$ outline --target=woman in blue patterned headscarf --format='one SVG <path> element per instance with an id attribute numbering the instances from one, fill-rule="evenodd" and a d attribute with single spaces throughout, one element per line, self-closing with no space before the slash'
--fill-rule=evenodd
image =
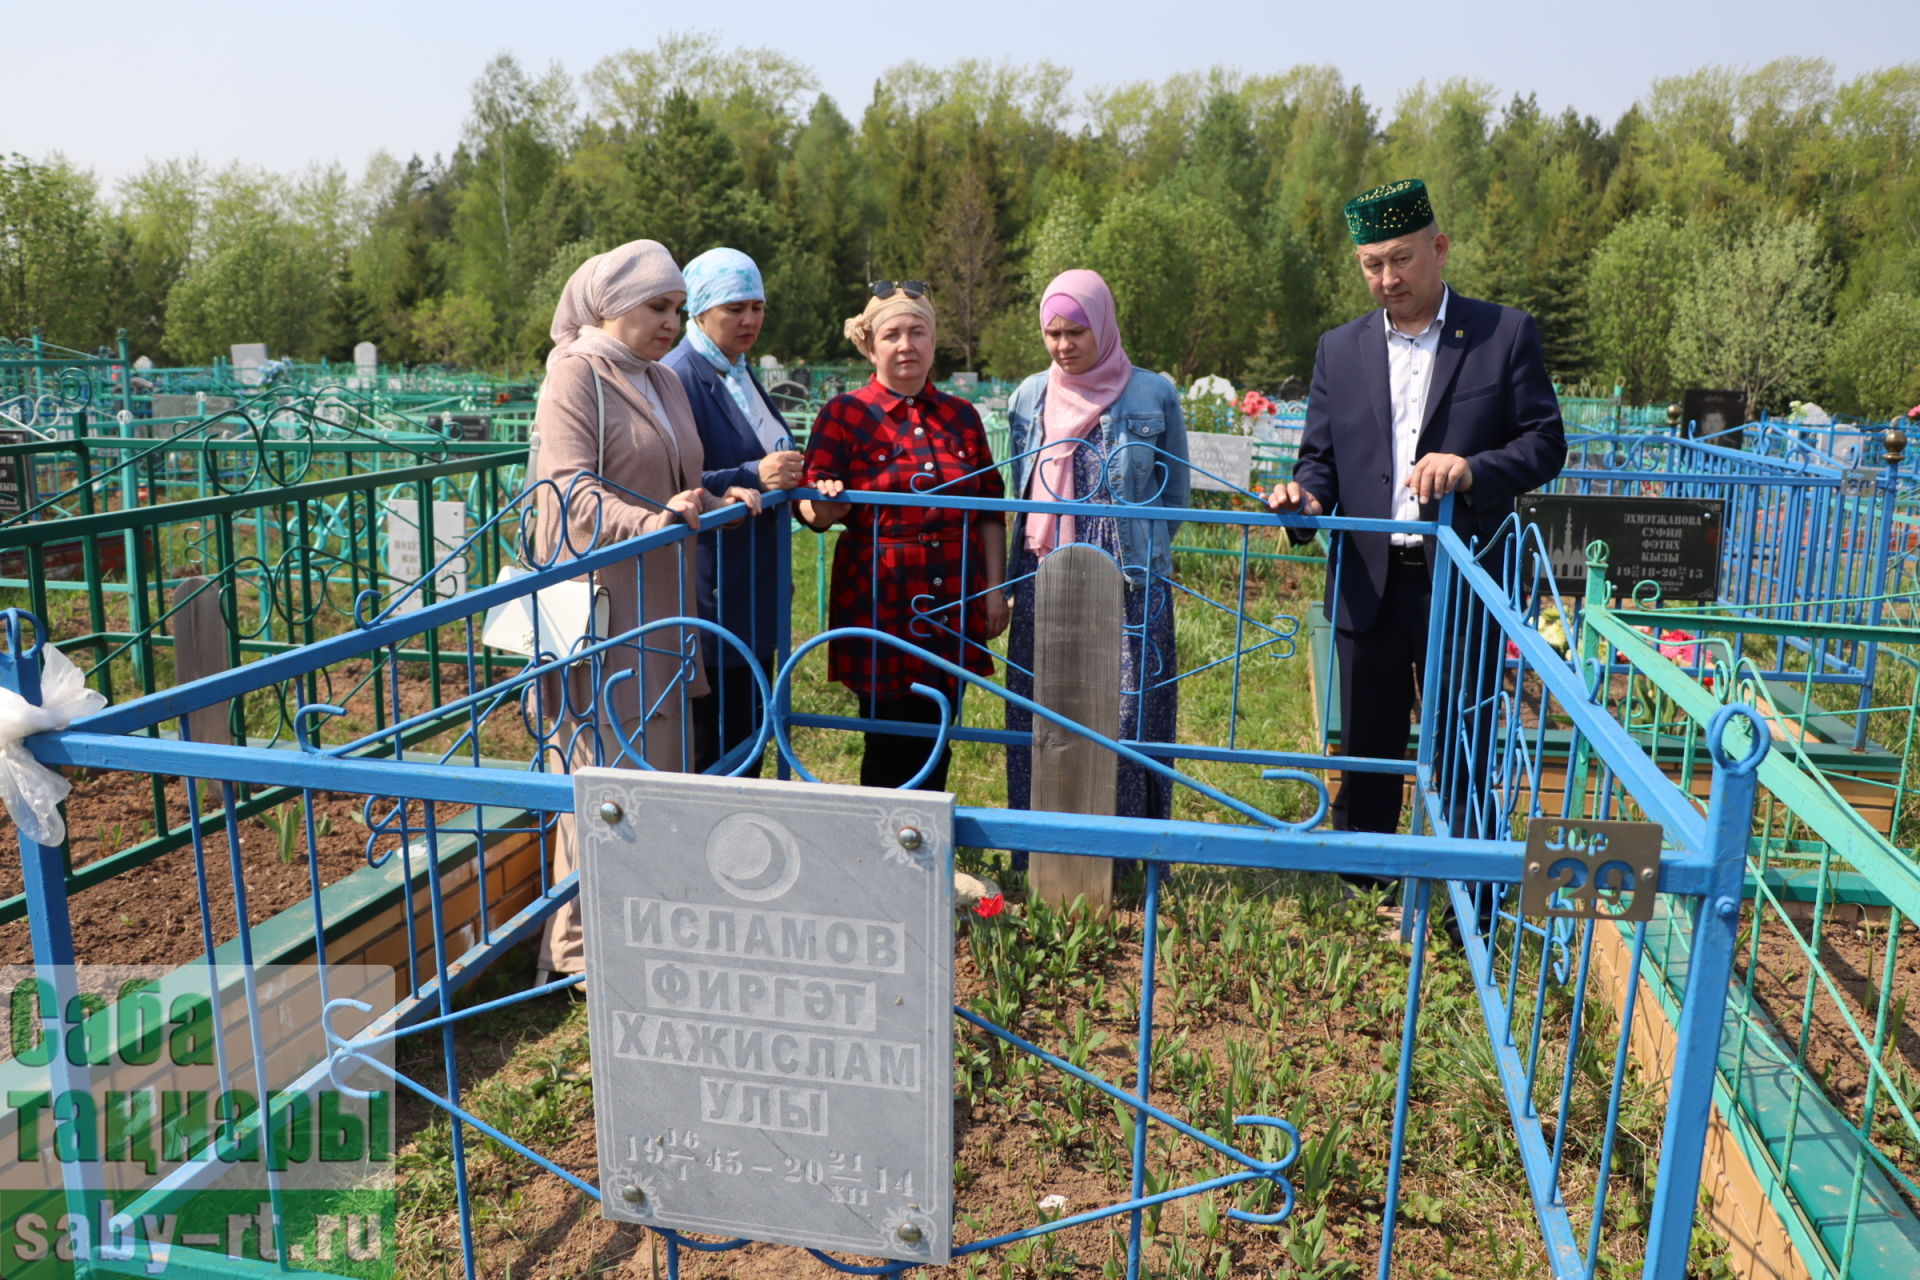
<path id="1" fill-rule="evenodd" d="M 787 424 L 752 372 L 748 357 L 765 321 L 765 292 L 759 268 L 749 256 L 732 248 L 715 248 L 685 264 L 688 324 L 684 340 L 662 361 L 677 373 L 688 395 L 705 452 L 704 486 L 716 494 L 738 485 L 767 491 L 794 488 L 801 480 L 801 455 L 791 447 Z M 737 635 L 765 671 L 772 675 L 778 611 L 789 608 L 790 582 L 778 576 L 777 523 L 790 518 L 784 506 L 700 537 L 698 598 L 701 616 Z M 712 692 L 691 702 L 696 768 L 703 771 L 754 737 L 760 714 L 751 665 L 737 649 L 707 637 L 702 647 Z M 758 759 L 739 769 L 740 761 L 728 759 L 726 771 L 758 776 Z"/>

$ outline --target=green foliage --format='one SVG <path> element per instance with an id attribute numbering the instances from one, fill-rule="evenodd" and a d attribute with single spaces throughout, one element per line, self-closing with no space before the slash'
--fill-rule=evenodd
<path id="1" fill-rule="evenodd" d="M 1818 229 L 1810 218 L 1787 219 L 1776 215 L 1763 220 L 1749 232 L 1726 235 L 1696 259 L 1689 281 L 1676 295 L 1671 358 L 1675 375 L 1688 385 L 1739 389 L 1754 407 L 1781 407 L 1790 391 L 1814 385 L 1820 378 L 1833 292 L 1833 267 Z"/>
<path id="2" fill-rule="evenodd" d="M 575 108 L 571 82 L 557 63 L 538 81 L 529 76 L 510 54 L 501 54 L 491 62 L 473 88 L 473 104 L 462 152 L 465 180 L 452 208 L 452 274 L 460 290 L 485 304 L 496 322 L 516 313 L 526 300 L 528 283 L 550 262 L 552 218 L 544 229 L 536 214 L 571 139 L 571 121 Z M 483 351 L 494 355 L 493 333 Z M 480 313 L 471 305 L 464 310 L 470 318 Z"/>
<path id="3" fill-rule="evenodd" d="M 1236 369 L 1250 352 L 1254 333 L 1247 320 L 1258 314 L 1259 280 L 1257 260 L 1247 237 L 1217 205 L 1170 182 L 1142 194 L 1121 196 L 1110 205 L 1091 241 L 1092 256 L 1115 293 L 1128 350 L 1137 365 L 1172 370 L 1180 381 L 1221 368 Z"/>
<path id="4" fill-rule="evenodd" d="M 1891 66 L 1844 81 L 1821 59 L 1789 57 L 1756 69 L 1713 66 L 1658 80 L 1610 126 L 1572 110 L 1551 117 L 1525 92 L 1502 104 L 1490 86 L 1460 77 L 1414 87 L 1383 113 L 1329 65 L 1249 75 L 1225 67 L 1075 93 L 1068 68 L 974 60 L 880 68 L 868 102 L 835 105 L 810 69 L 772 48 L 732 48 L 711 32 L 675 32 L 604 58 L 576 82 L 557 65 L 535 71 L 504 53 L 481 68 L 458 144 L 443 158 L 377 156 L 358 180 L 333 166 L 287 176 L 158 160 L 108 194 L 63 157 L 0 161 L 0 331 L 89 348 L 127 327 L 134 350 L 163 364 L 207 358 L 237 341 L 266 340 L 274 355 L 339 357 L 367 338 L 392 362 L 454 359 L 537 368 L 558 286 L 586 254 L 639 236 L 662 240 L 681 258 L 727 243 L 759 259 L 772 294 L 760 352 L 817 362 L 850 358 L 840 329 L 872 278 L 925 278 L 934 284 L 944 364 L 1015 379 L 1046 365 L 1034 315 L 1040 289 L 1063 268 L 1090 265 L 1114 283 L 1129 348 L 1139 364 L 1268 388 L 1309 373 L 1319 333 L 1370 308 L 1340 213 L 1345 199 L 1377 181 L 1423 176 L 1454 246 L 1448 275 L 1455 288 L 1532 311 L 1557 380 L 1621 386 L 1629 402 L 1664 400 L 1692 382 L 1742 387 L 1771 407 L 1807 394 L 1878 415 L 1914 394 L 1909 342 L 1920 267 L 1911 211 L 1920 205 L 1920 65 Z"/>
<path id="5" fill-rule="evenodd" d="M 641 237 L 661 241 L 682 262 L 710 248 L 730 245 L 762 261 L 770 261 L 776 240 L 773 211 L 764 198 L 746 186 L 735 146 L 689 95 L 676 89 L 664 100 L 657 129 L 628 148 L 627 159 L 636 194 L 615 242 Z"/>
<path id="6" fill-rule="evenodd" d="M 840 325 L 861 306 L 870 258 L 872 227 L 879 219 L 877 194 L 853 129 L 829 97 L 822 95 L 814 102 L 779 176 L 776 213 L 785 232 L 767 277 L 771 302 L 763 342 L 776 353 L 809 360 L 841 358 L 846 353 Z"/>
<path id="7" fill-rule="evenodd" d="M 497 318 L 490 301 L 476 294 L 454 293 L 424 300 L 414 311 L 412 336 L 415 348 L 426 361 L 473 367 L 486 364 L 494 342 Z"/>
<path id="8" fill-rule="evenodd" d="M 1695 256 L 1692 233 L 1664 211 L 1652 210 L 1634 215 L 1617 225 L 1591 254 L 1585 278 L 1586 317 L 1596 371 L 1619 382 L 1629 403 L 1644 403 L 1675 390 L 1669 347 L 1680 293 L 1688 286 Z"/>
<path id="9" fill-rule="evenodd" d="M 962 369 L 975 369 L 979 341 L 1007 291 L 1008 273 L 999 239 L 999 216 L 991 181 L 992 159 L 986 147 L 977 145 L 963 162 L 937 204 L 926 246 L 928 272 L 939 317 L 938 343 L 959 358 Z"/>
<path id="10" fill-rule="evenodd" d="M 1491 84 L 1454 77 L 1432 90 L 1423 82 L 1401 97 L 1381 155 L 1373 162 L 1379 182 L 1419 175 L 1428 184 L 1442 228 L 1455 237 L 1470 240 L 1480 225 L 1492 170 L 1488 142 L 1495 94 Z"/>
<path id="11" fill-rule="evenodd" d="M 90 348 L 113 339 L 114 322 L 103 306 L 108 264 L 91 175 L 77 171 L 58 157 L 40 165 L 17 155 L 0 159 L 0 336 L 23 336 L 35 326 L 48 330 L 48 337 L 65 346 Z"/>
<path id="12" fill-rule="evenodd" d="M 1091 254 L 1116 296 L 1118 320 L 1134 363 L 1153 368 L 1171 368 L 1186 336 L 1177 305 L 1160 305 L 1162 300 L 1193 299 L 1193 264 L 1185 246 L 1176 206 L 1163 190 L 1123 193 L 1111 202 L 1091 240 Z"/>
<path id="13" fill-rule="evenodd" d="M 1836 405 L 1877 420 L 1920 404 L 1920 294 L 1888 292 L 1876 295 L 1864 306 L 1845 314 L 1835 327 L 1828 355 L 1828 370 Z"/>
<path id="14" fill-rule="evenodd" d="M 274 353 L 312 350 L 323 317 L 313 309 L 314 302 L 325 297 L 331 274 L 324 256 L 303 228 L 271 208 L 238 215 L 225 227 L 218 218 L 209 237 L 215 242 L 207 258 L 192 265 L 167 293 L 166 347 L 184 360 L 205 363 L 226 355 L 233 342 L 264 342 Z"/>
<path id="15" fill-rule="evenodd" d="M 416 157 L 390 179 L 385 201 L 368 232 L 350 254 L 350 275 L 354 288 L 362 294 L 370 328 L 364 335 L 380 345 L 383 359 L 403 363 L 422 360 L 413 338 L 413 310 L 445 289 L 441 246 L 451 238 L 452 206 L 451 179 L 439 165 L 427 167 Z"/>
<path id="16" fill-rule="evenodd" d="M 980 340 L 981 364 L 980 372 L 985 376 L 1016 380 L 1046 368 L 1049 360 L 1037 319 L 1037 304 L 1021 301 L 1005 308 L 989 320 Z"/>

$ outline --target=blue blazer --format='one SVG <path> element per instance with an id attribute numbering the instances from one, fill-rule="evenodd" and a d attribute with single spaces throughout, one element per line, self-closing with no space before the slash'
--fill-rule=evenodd
<path id="1" fill-rule="evenodd" d="M 1514 506 L 1514 498 L 1558 476 L 1567 451 L 1559 403 L 1545 368 L 1537 325 L 1526 312 L 1456 294 L 1449 295 L 1416 456 L 1438 451 L 1468 458 L 1474 487 L 1455 498 L 1454 527 L 1464 539 L 1490 541 Z M 1328 510 L 1352 517 L 1392 519 L 1391 413 L 1384 312 L 1376 310 L 1323 334 L 1316 353 L 1305 427 L 1293 477 Z M 1386 534 L 1352 534 L 1337 540 L 1339 599 L 1329 601 L 1328 616 L 1344 629 L 1365 631 L 1375 620 L 1387 580 L 1390 536 Z M 1423 504 L 1421 517 L 1434 520 L 1438 504 Z"/>
<path id="2" fill-rule="evenodd" d="M 790 503 L 777 509 L 700 535 L 697 596 L 701 618 L 718 623 L 740 638 L 757 657 L 773 655 L 776 645 L 778 611 L 790 606 L 791 582 L 778 575 L 777 525 L 789 519 Z M 722 494 L 732 485 L 759 489 L 758 461 L 767 453 L 718 373 L 686 338 L 663 359 L 680 379 L 687 394 L 704 451 L 702 485 L 712 493 Z M 702 639 L 706 662 L 736 663 L 742 660 L 733 648 L 709 637 Z M 778 410 L 755 378 L 754 388 L 778 418 Z"/>

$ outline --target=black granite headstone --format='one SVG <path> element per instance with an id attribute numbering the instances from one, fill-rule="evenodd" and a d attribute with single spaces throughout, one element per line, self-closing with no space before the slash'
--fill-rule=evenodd
<path id="1" fill-rule="evenodd" d="M 428 429 L 438 431 L 444 429 L 452 439 L 464 441 L 484 441 L 490 439 L 492 420 L 490 416 L 482 415 L 458 414 L 445 417 L 436 414 L 427 416 Z"/>
<path id="2" fill-rule="evenodd" d="M 1745 395 L 1741 391 L 1689 388 L 1682 394 L 1682 428 L 1695 439 L 1714 437 L 1710 442 L 1724 447 L 1739 448 L 1744 445 L 1744 433 L 1738 430 L 1748 421 L 1748 407 Z"/>
<path id="3" fill-rule="evenodd" d="M 0 517 L 15 517 L 38 503 L 35 483 L 33 459 L 31 455 L 16 454 L 0 456 Z M 0 429 L 0 445 L 22 444 L 38 438 L 25 429 Z"/>
<path id="4" fill-rule="evenodd" d="M 1524 495 L 1516 503 L 1522 524 L 1537 524 L 1555 580 L 1563 593 L 1580 592 L 1586 579 L 1586 547 L 1596 539 L 1608 544 L 1608 578 L 1615 596 L 1630 596 L 1639 582 L 1650 580 L 1658 584 L 1662 599 L 1710 601 L 1718 599 L 1724 502 L 1717 499 L 1652 498 L 1587 495 Z"/>

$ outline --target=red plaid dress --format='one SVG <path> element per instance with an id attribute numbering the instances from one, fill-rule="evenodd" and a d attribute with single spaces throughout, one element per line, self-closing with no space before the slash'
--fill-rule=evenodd
<path id="1" fill-rule="evenodd" d="M 985 585 L 981 522 L 1004 523 L 1001 513 L 962 512 L 931 507 L 854 505 L 837 540 L 830 584 L 829 620 L 832 627 L 869 627 L 896 635 L 979 675 L 994 672 L 978 598 Z M 928 386 L 915 396 L 898 396 L 875 379 L 856 391 L 835 397 L 822 408 L 806 442 L 805 481 L 838 478 L 851 490 L 927 493 L 935 503 L 943 496 L 1000 497 L 1005 491 L 978 414 L 971 404 Z M 861 696 L 904 697 L 915 680 L 945 689 L 951 681 L 918 658 L 873 641 L 848 639 L 829 643 L 829 676 Z"/>

